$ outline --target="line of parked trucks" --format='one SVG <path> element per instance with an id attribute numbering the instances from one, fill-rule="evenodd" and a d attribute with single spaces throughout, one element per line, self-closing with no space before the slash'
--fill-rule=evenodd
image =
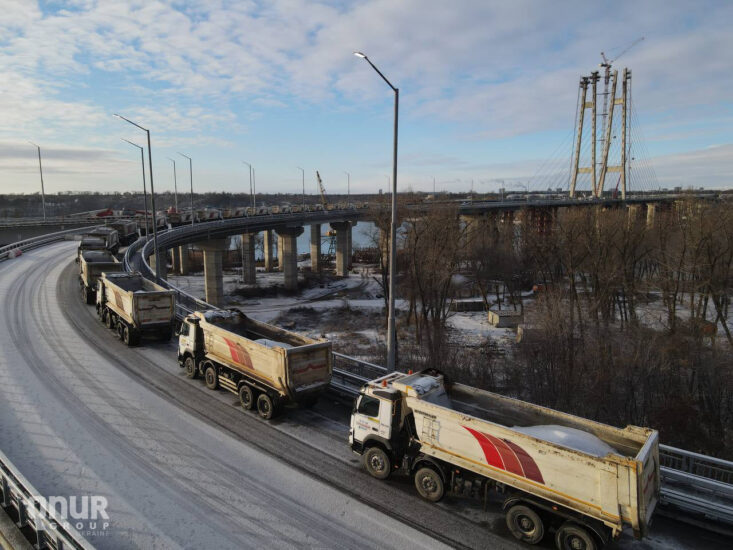
<path id="1" fill-rule="evenodd" d="M 394 474 L 410 475 L 420 496 L 436 503 L 447 494 L 475 496 L 487 500 L 490 494 L 501 494 L 507 525 L 513 537 L 530 544 L 538 544 L 552 530 L 559 550 L 593 550 L 618 537 L 627 525 L 638 539 L 646 535 L 659 496 L 660 484 L 658 433 L 651 429 L 631 426 L 621 429 L 475 388 L 447 381 L 438 371 L 426 370 L 414 374 L 394 372 L 367 383 L 356 397 L 351 415 L 348 442 L 352 451 L 361 456 L 364 469 L 375 478 L 385 479 Z M 99 319 L 128 345 L 137 345 L 147 336 L 169 339 L 177 326 L 178 342 L 177 361 L 189 379 L 201 378 L 212 391 L 221 388 L 236 394 L 244 410 L 256 409 L 261 417 L 268 420 L 278 415 L 288 405 L 312 406 L 329 385 L 333 368 L 332 343 L 323 339 L 314 339 L 251 319 L 239 310 L 196 311 L 187 315 L 176 325 L 175 294 L 135 273 L 122 272 L 114 256 L 96 251 L 80 253 L 80 281 L 87 304 L 92 290 Z"/>

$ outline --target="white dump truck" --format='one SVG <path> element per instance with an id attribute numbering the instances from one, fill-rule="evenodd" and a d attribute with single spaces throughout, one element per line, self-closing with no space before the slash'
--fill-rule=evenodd
<path id="1" fill-rule="evenodd" d="M 452 384 L 447 392 L 442 374 L 430 369 L 414 374 L 392 373 L 365 385 L 356 399 L 351 419 L 349 440 L 352 451 L 362 456 L 365 469 L 376 478 L 384 479 L 397 470 L 410 474 L 420 495 L 431 501 L 438 501 L 449 491 L 458 494 L 466 492 L 486 498 L 490 489 L 503 493 L 507 524 L 514 537 L 530 544 L 538 543 L 553 529 L 558 549 L 594 550 L 619 536 L 624 526 L 629 525 L 638 539 L 645 535 L 659 496 L 660 480 L 657 431 L 628 425 L 621 429 L 460 384 Z"/>
<path id="2" fill-rule="evenodd" d="M 104 272 L 97 282 L 96 307 L 99 318 L 109 328 L 116 331 L 121 340 L 129 346 L 137 345 L 144 334 L 154 335 L 164 340 L 170 339 L 174 331 L 175 319 L 175 295 L 173 291 L 164 288 L 145 278 L 139 272 L 127 273 L 110 273 Z"/>
<path id="3" fill-rule="evenodd" d="M 82 299 L 88 304 L 94 304 L 96 295 L 97 281 L 103 272 L 113 273 L 122 271 L 122 265 L 111 252 L 103 251 L 84 251 L 80 254 L 79 263 L 79 279 Z"/>
<path id="4" fill-rule="evenodd" d="M 274 417 L 286 403 L 293 402 L 306 406 L 312 405 L 320 394 L 330 383 L 332 371 L 331 343 L 323 339 L 316 340 L 249 318 L 240 311 L 234 309 L 225 311 L 220 310 L 194 313 L 186 317 L 181 326 L 179 337 L 178 361 L 190 379 L 203 374 L 207 387 L 213 390 L 221 387 L 238 395 L 242 406 L 246 411 L 255 408 L 265 420 Z"/>

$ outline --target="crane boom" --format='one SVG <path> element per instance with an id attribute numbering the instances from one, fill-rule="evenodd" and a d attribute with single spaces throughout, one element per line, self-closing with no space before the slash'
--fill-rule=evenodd
<path id="1" fill-rule="evenodd" d="M 318 182 L 321 199 L 321 200 L 324 210 L 327 208 L 327 202 L 325 189 L 320 175 L 318 171 L 316 171 L 317 180 Z"/>

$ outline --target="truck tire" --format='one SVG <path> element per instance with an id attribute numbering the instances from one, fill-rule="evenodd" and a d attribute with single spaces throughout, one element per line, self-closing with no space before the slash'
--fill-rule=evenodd
<path id="1" fill-rule="evenodd" d="M 418 492 L 423 498 L 432 502 L 437 502 L 441 500 L 445 493 L 443 480 L 439 472 L 430 467 L 422 467 L 415 473 L 414 480 L 415 485 Z"/>
<path id="2" fill-rule="evenodd" d="M 509 509 L 506 514 L 506 522 L 509 529 L 513 536 L 519 540 L 528 544 L 536 544 L 540 542 L 544 536 L 544 525 L 542 520 L 538 514 L 531 508 L 523 504 L 516 504 Z"/>
<path id="3" fill-rule="evenodd" d="M 113 321 L 112 316 L 109 310 L 108 309 L 103 312 L 103 320 L 105 324 L 105 325 L 108 329 L 112 329 L 114 325 Z"/>
<path id="4" fill-rule="evenodd" d="M 258 413 L 263 419 L 268 420 L 272 419 L 275 415 L 277 410 L 272 398 L 266 393 L 261 393 L 257 399 L 257 409 Z"/>
<path id="5" fill-rule="evenodd" d="M 245 383 L 240 386 L 238 393 L 241 405 L 244 410 L 252 410 L 255 405 L 255 393 L 249 385 Z"/>
<path id="6" fill-rule="evenodd" d="M 195 360 L 190 356 L 185 359 L 184 363 L 184 367 L 187 378 L 194 379 L 198 378 L 199 374 L 198 368 L 196 367 Z"/>
<path id="7" fill-rule="evenodd" d="M 363 461 L 365 468 L 369 474 L 378 479 L 386 479 L 390 475 L 392 468 L 391 459 L 385 450 L 381 447 L 377 446 L 372 446 L 363 454 Z"/>
<path id="8" fill-rule="evenodd" d="M 218 387 L 218 376 L 215 367 L 209 362 L 205 370 L 204 378 L 206 387 L 212 390 L 216 390 Z"/>
<path id="9" fill-rule="evenodd" d="M 126 325 L 124 325 L 122 331 L 123 338 L 122 336 L 122 338 L 124 343 L 129 347 L 133 345 L 131 337 L 131 332 L 130 328 Z"/>
<path id="10" fill-rule="evenodd" d="M 125 323 L 118 321 L 116 328 L 116 332 L 119 339 L 124 342 L 125 341 L 124 336 L 124 330 L 126 327 Z M 128 338 L 129 340 L 129 335 Z"/>
<path id="11" fill-rule="evenodd" d="M 598 546 L 593 536 L 583 527 L 575 523 L 569 522 L 564 522 L 558 529 L 555 536 L 555 543 L 558 550 L 597 550 Z"/>

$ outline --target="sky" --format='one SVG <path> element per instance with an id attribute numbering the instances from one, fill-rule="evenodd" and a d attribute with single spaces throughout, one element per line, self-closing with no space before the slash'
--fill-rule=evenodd
<path id="1" fill-rule="evenodd" d="M 355 51 L 363 51 L 400 91 L 398 190 L 479 191 L 567 186 L 580 76 L 598 69 L 602 51 L 616 60 L 613 68 L 632 70 L 634 172 L 641 186 L 733 188 L 733 72 L 731 68 L 733 2 L 677 1 L 614 2 L 453 0 L 364 0 L 360 1 L 250 0 L 167 1 L 83 0 L 56 1 L 0 0 L 0 192 L 29 193 L 40 190 L 36 143 L 41 146 L 45 191 L 138 191 L 142 186 L 140 152 L 121 138 L 145 145 L 145 133 L 113 116 L 116 112 L 151 130 L 154 184 L 157 191 L 173 190 L 173 157 L 181 191 L 189 187 L 188 154 L 193 160 L 193 185 L 199 191 L 248 192 L 250 162 L 254 167 L 258 192 L 301 192 L 303 167 L 307 194 L 316 192 L 315 170 L 320 170 L 327 192 L 340 193 L 368 193 L 388 188 L 392 167 L 393 91 Z"/>

